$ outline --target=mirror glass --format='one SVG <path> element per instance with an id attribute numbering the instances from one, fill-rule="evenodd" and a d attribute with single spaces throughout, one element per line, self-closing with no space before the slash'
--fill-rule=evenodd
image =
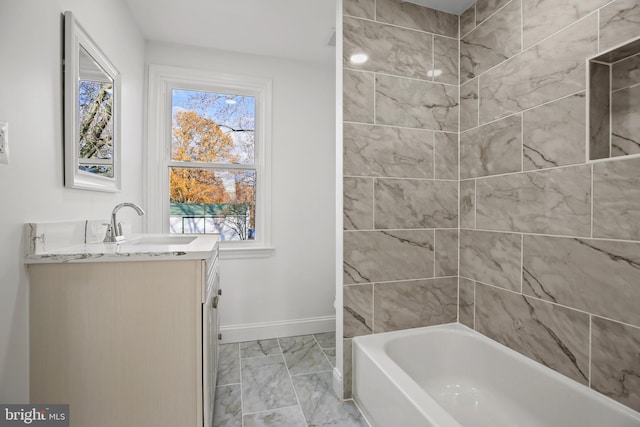
<path id="1" fill-rule="evenodd" d="M 65 57 L 64 61 L 65 83 L 65 183 L 66 187 L 103 191 L 116 191 L 120 190 L 119 157 L 119 93 L 120 77 L 117 70 L 77 21 L 71 12 L 65 12 Z"/>

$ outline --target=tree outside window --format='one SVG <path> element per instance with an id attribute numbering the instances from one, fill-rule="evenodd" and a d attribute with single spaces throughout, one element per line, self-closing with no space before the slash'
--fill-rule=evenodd
<path id="1" fill-rule="evenodd" d="M 257 175 L 255 165 L 255 117 L 256 97 L 192 90 L 172 89 L 172 116 L 170 176 L 170 229 L 172 233 L 220 233 L 222 240 L 254 240 L 256 232 L 256 187 Z"/>

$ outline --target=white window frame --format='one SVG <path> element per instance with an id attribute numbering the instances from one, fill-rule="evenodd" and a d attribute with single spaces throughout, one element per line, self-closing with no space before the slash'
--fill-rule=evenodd
<path id="1" fill-rule="evenodd" d="M 255 163 L 251 166 L 228 164 L 229 169 L 256 169 L 256 240 L 234 241 L 225 241 L 220 244 L 221 258 L 253 258 L 270 256 L 274 249 L 271 245 L 271 134 L 272 112 L 272 83 L 271 79 L 227 74 L 210 71 L 151 64 L 149 68 L 147 133 L 145 182 L 147 214 L 146 231 L 153 233 L 169 233 L 169 167 L 177 165 L 170 159 L 171 135 L 171 121 L 166 119 L 170 118 L 172 89 L 194 90 L 237 95 L 254 96 L 256 100 Z M 203 164 L 194 163 L 195 167 Z"/>

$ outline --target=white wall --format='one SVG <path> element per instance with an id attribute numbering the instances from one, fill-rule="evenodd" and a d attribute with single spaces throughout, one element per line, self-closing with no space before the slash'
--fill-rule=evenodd
<path id="1" fill-rule="evenodd" d="M 335 311 L 333 305 L 335 293 L 334 281 L 335 263 L 335 76 L 334 65 L 305 62 L 211 50 L 148 41 L 146 52 L 146 63 L 167 65 L 268 78 L 273 80 L 272 168 L 272 242 L 276 252 L 269 258 L 242 260 L 223 260 L 221 271 L 221 283 L 224 293 L 221 302 L 221 322 L 224 340 L 265 338 L 278 333 L 306 333 L 311 328 L 333 330 Z M 305 318 L 307 322 L 294 322 Z"/>
<path id="2" fill-rule="evenodd" d="M 0 121 L 9 122 L 10 163 L 0 167 L 0 403 L 28 403 L 28 280 L 22 261 L 22 223 L 36 222 L 91 218 L 107 218 L 114 205 L 123 201 L 142 202 L 141 171 L 144 71 L 144 41 L 122 0 L 0 0 Z M 79 21 L 122 74 L 122 127 L 123 161 L 122 192 L 113 194 L 63 188 L 63 134 L 61 57 L 63 50 L 62 12 L 72 10 Z M 136 218 L 136 228 L 141 225 Z"/>

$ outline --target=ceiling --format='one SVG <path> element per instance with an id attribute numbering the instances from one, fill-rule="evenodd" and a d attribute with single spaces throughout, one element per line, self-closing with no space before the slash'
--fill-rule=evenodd
<path id="1" fill-rule="evenodd" d="M 318 62 L 329 63 L 334 60 L 335 48 L 328 45 L 335 29 L 336 7 L 335 0 L 125 0 L 129 7 L 145 39 L 247 53 Z"/>
<path id="2" fill-rule="evenodd" d="M 125 0 L 129 7 L 145 39 L 247 53 L 326 63 L 334 62 L 335 48 L 328 45 L 335 29 L 336 11 L 336 0 L 330 0 Z M 407 0 L 415 3 L 456 14 L 463 12 L 474 0 Z"/>

